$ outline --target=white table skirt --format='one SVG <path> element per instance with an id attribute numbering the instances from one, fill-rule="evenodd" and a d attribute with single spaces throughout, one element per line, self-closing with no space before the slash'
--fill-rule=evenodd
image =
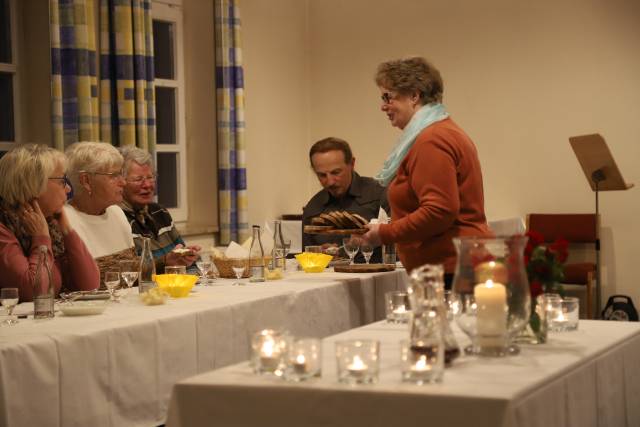
<path id="1" fill-rule="evenodd" d="M 548 344 L 537 346 L 523 346 L 520 356 L 495 359 L 462 357 L 446 370 L 443 383 L 420 386 L 400 382 L 399 340 L 408 337 L 406 326 L 377 323 L 340 334 L 323 341 L 323 377 L 302 383 L 289 383 L 277 378 L 255 376 L 246 362 L 200 375 L 180 382 L 174 387 L 168 421 L 168 426 L 328 426 L 371 427 L 375 426 L 484 427 L 635 427 L 640 426 L 640 323 L 581 321 L 579 331 L 551 334 Z M 381 372 L 379 382 L 373 385 L 348 386 L 337 383 L 334 340 L 372 337 L 381 340 Z"/>
<path id="2" fill-rule="evenodd" d="M 66 317 L 61 314 L 48 321 L 21 320 L 17 326 L 0 328 L 0 426 L 150 426 L 164 423 L 171 389 L 175 382 L 193 375 L 248 359 L 250 335 L 255 331 L 266 327 L 285 328 L 297 335 L 323 337 L 383 318 L 383 292 L 406 287 L 406 274 L 402 270 L 391 273 L 357 274 L 324 273 L 320 274 L 290 273 L 284 280 L 244 286 L 230 286 L 231 280 L 219 280 L 218 286 L 199 288 L 188 299 L 170 299 L 168 305 L 146 307 L 136 301 L 111 305 L 103 315 L 82 317 Z"/>

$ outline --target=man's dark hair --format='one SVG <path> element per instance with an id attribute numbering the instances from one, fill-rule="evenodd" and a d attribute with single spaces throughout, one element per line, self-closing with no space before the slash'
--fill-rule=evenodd
<path id="1" fill-rule="evenodd" d="M 313 167 L 312 156 L 317 153 L 323 153 L 336 150 L 343 152 L 345 163 L 347 164 L 351 163 L 353 157 L 351 149 L 349 145 L 346 141 L 339 138 L 332 137 L 328 137 L 318 141 L 314 143 L 309 152 L 309 159 L 312 167 Z"/>

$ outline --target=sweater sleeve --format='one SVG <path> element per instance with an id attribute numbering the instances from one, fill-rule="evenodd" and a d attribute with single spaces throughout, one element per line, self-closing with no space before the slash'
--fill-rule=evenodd
<path id="1" fill-rule="evenodd" d="M 97 289 L 100 284 L 100 272 L 97 265 L 86 246 L 78 234 L 72 229 L 64 238 L 65 248 L 67 259 L 64 274 L 66 285 L 72 290 L 90 290 Z"/>
<path id="2" fill-rule="evenodd" d="M 418 240 L 425 240 L 444 232 L 452 226 L 459 212 L 460 206 L 456 167 L 456 155 L 451 145 L 446 142 L 446 136 L 433 135 L 431 139 L 420 141 L 415 144 L 406 162 L 407 174 L 410 187 L 418 201 L 418 208 L 412 212 L 388 225 L 381 225 L 380 230 L 380 235 L 384 243 L 397 242 L 406 242 Z"/>
<path id="3" fill-rule="evenodd" d="M 52 255 L 51 241 L 49 237 L 39 236 L 33 237 L 29 255 L 25 256 L 23 250 L 14 234 L 7 228 L 0 223 L 0 287 L 14 287 L 18 288 L 21 302 L 33 300 L 33 288 L 39 255 L 38 248 L 42 245 L 47 246 L 50 259 Z M 54 284 L 58 290 L 60 287 L 59 274 L 52 270 L 52 279 L 59 282 Z M 52 269 L 57 268 L 53 265 Z"/>

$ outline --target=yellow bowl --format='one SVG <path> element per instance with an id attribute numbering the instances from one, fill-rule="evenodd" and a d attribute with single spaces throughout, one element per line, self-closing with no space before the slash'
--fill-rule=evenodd
<path id="1" fill-rule="evenodd" d="M 187 297 L 198 278 L 198 276 L 186 274 L 162 274 L 154 276 L 156 277 L 154 278 L 160 289 L 168 293 L 172 298 L 178 298 Z"/>
<path id="2" fill-rule="evenodd" d="M 306 273 L 318 273 L 324 271 L 324 270 L 332 259 L 333 257 L 329 255 L 321 253 L 311 253 L 303 252 L 303 253 L 295 255 L 296 259 Z"/>

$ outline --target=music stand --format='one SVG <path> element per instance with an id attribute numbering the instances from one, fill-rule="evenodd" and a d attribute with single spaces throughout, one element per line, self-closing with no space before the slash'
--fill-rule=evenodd
<path id="1" fill-rule="evenodd" d="M 601 309 L 601 279 L 600 256 L 600 242 L 598 229 L 599 225 L 599 191 L 610 191 L 627 190 L 633 187 L 635 184 L 625 182 L 603 137 L 599 134 L 589 134 L 580 136 L 570 137 L 569 140 L 575 154 L 581 166 L 586 178 L 595 194 L 596 230 L 596 315 L 600 317 Z"/>

